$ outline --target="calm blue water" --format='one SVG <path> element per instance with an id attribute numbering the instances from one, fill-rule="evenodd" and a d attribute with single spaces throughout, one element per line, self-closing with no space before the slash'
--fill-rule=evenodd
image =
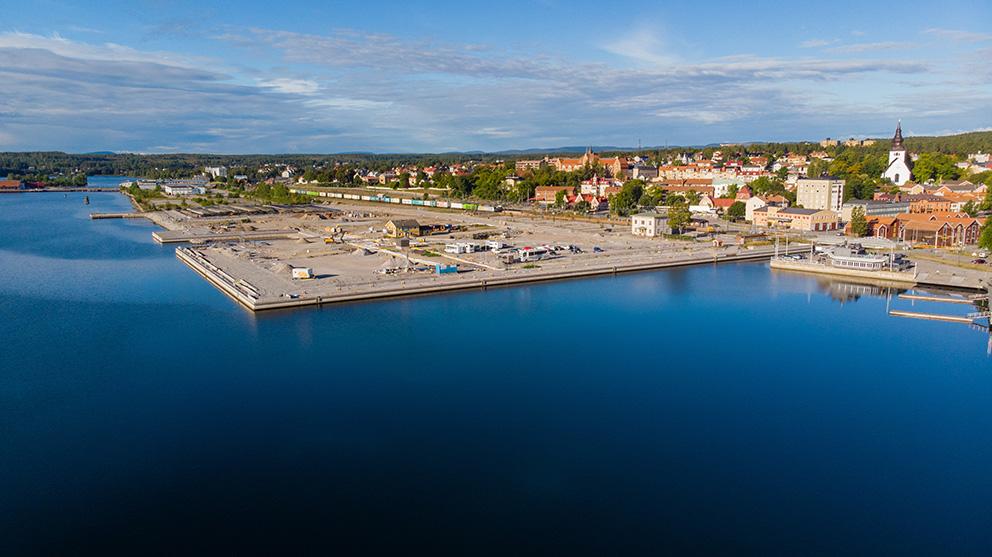
<path id="1" fill-rule="evenodd" d="M 89 221 L 88 212 L 127 210 L 127 201 L 115 194 L 91 194 L 92 206 L 83 207 L 80 194 L 0 195 L 0 553 L 283 553 L 304 547 L 327 554 L 344 549 L 398 553 L 709 554 L 987 554 L 992 547 L 992 372 L 987 334 L 959 325 L 888 318 L 884 297 L 848 298 L 843 287 L 802 276 L 772 273 L 762 264 L 727 265 L 250 316 L 150 240 L 151 225 L 132 221 Z"/>
<path id="2" fill-rule="evenodd" d="M 125 176 L 105 175 L 107 176 L 87 176 L 87 186 L 92 187 L 118 187 L 121 183 L 134 180 L 134 178 Z"/>

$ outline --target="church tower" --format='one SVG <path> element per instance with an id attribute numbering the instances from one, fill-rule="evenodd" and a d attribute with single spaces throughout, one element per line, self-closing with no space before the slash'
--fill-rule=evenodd
<path id="1" fill-rule="evenodd" d="M 889 179 L 894 185 L 901 186 L 910 181 L 912 175 L 912 162 L 906 149 L 903 144 L 903 139 L 900 120 L 897 126 L 889 154 L 888 165 L 882 177 Z"/>

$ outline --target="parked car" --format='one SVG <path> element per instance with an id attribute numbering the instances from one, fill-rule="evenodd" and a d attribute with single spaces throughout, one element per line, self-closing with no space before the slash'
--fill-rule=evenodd
<path id="1" fill-rule="evenodd" d="M 602 253 L 604 250 L 598 246 L 594 246 L 593 248 L 593 252 L 596 253 Z"/>
<path id="2" fill-rule="evenodd" d="M 983 265 L 987 263 L 986 259 L 981 258 L 977 258 L 971 261 L 972 264 L 978 264 Z"/>

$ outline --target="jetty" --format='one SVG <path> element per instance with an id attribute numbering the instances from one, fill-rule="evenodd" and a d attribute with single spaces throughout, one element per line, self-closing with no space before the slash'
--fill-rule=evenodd
<path id="1" fill-rule="evenodd" d="M 791 260 L 773 257 L 770 264 L 772 269 L 829 275 L 837 277 L 860 279 L 890 283 L 895 283 L 912 286 L 917 284 L 917 278 L 914 273 L 908 272 L 878 270 L 880 271 L 852 269 L 837 267 L 805 260 Z"/>
<path id="2" fill-rule="evenodd" d="M 937 314 L 922 313 L 897 310 L 891 310 L 888 315 L 899 317 L 928 320 L 941 321 L 967 324 L 971 324 L 977 318 Z"/>
<path id="3" fill-rule="evenodd" d="M 140 213 L 92 213 L 88 216 L 93 220 L 108 219 L 131 219 L 148 218 L 146 214 Z"/>
<path id="4" fill-rule="evenodd" d="M 898 298 L 916 301 L 939 302 L 956 304 L 973 305 L 976 300 L 965 298 L 946 296 L 942 296 L 924 295 L 903 293 L 898 296 Z"/>
<path id="5" fill-rule="evenodd" d="M 294 230 L 264 230 L 219 232 L 179 230 L 161 230 L 152 233 L 153 239 L 160 244 L 181 243 L 194 243 L 224 241 L 254 241 L 263 240 L 296 239 L 301 237 L 300 233 Z"/>
<path id="6" fill-rule="evenodd" d="M 650 262 L 600 266 L 550 271 L 538 271 L 486 277 L 461 279 L 453 277 L 449 280 L 411 285 L 383 285 L 372 288 L 350 288 L 318 295 L 300 295 L 289 293 L 267 293 L 244 278 L 236 277 L 213 262 L 203 251 L 188 247 L 177 247 L 175 256 L 217 288 L 246 308 L 255 312 L 268 310 L 413 296 L 418 295 L 490 288 L 523 284 L 611 275 L 728 262 L 766 261 L 773 253 L 768 249 L 760 249 L 742 253 L 721 255 L 695 255 L 680 259 L 655 260 Z M 793 250 L 797 252 L 807 249 L 798 247 Z"/>
<path id="7" fill-rule="evenodd" d="M 987 273 L 973 272 L 956 269 L 947 269 L 942 273 L 928 267 L 923 271 L 919 262 L 913 271 L 867 270 L 837 267 L 804 259 L 799 261 L 775 256 L 771 260 L 770 266 L 772 269 L 825 275 L 858 281 L 865 281 L 906 286 L 925 286 L 959 290 L 984 291 L 989 277 Z M 942 299 L 933 301 L 948 301 Z"/>

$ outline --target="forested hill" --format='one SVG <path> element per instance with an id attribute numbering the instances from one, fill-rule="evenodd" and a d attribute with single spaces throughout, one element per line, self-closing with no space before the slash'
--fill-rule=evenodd
<path id="1" fill-rule="evenodd" d="M 416 164 L 421 165 L 449 164 L 471 160 L 491 161 L 501 159 L 540 158 L 544 153 L 537 151 L 512 153 L 382 154 L 250 154 L 246 155 L 93 153 L 85 154 L 71 154 L 60 152 L 0 152 L 0 178 L 10 175 L 17 176 L 77 175 L 126 175 L 148 177 L 176 177 L 193 175 L 209 165 L 223 165 L 233 169 L 255 169 L 267 163 L 293 165 L 303 169 L 335 162 L 377 170 L 385 170 L 398 165 Z M 977 152 L 992 153 L 992 130 L 945 136 L 919 136 L 906 138 L 906 146 L 913 153 L 941 153 L 960 157 Z M 775 157 L 789 152 L 808 153 L 820 149 L 818 142 L 795 142 L 791 143 L 755 143 L 739 147 L 749 155 L 766 154 Z M 670 147 L 665 149 L 647 148 L 638 152 L 659 163 L 672 154 L 696 149 L 683 147 Z M 869 153 L 882 153 L 888 149 L 889 138 L 878 138 L 877 144 L 864 150 Z M 702 150 L 707 154 L 721 148 L 709 147 Z M 624 151 L 622 155 L 633 156 L 637 151 Z M 844 147 L 828 149 L 833 155 Z M 732 147 L 723 147 L 725 152 Z"/>
<path id="2" fill-rule="evenodd" d="M 929 136 L 907 137 L 905 143 L 910 152 L 937 152 L 947 154 L 958 154 L 965 155 L 978 152 L 988 153 L 992 151 L 992 131 L 981 131 L 945 136 Z M 887 140 L 879 140 L 882 144 Z"/>

